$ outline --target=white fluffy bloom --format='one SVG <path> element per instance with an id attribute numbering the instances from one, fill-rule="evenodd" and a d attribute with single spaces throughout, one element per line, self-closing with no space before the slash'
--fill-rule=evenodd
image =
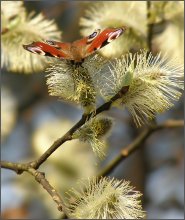
<path id="1" fill-rule="evenodd" d="M 73 189 L 68 193 L 68 199 L 69 204 L 67 205 L 70 217 L 75 219 L 141 219 L 145 217 L 145 213 L 142 209 L 140 197 L 141 197 L 141 193 L 134 190 L 134 187 L 130 186 L 130 182 L 126 181 L 119 180 L 102 177 L 99 181 L 97 178 L 89 179 L 86 181 L 80 181 L 81 189 L 82 190 L 78 191 Z"/>
<path id="2" fill-rule="evenodd" d="M 66 100 L 75 101 L 76 99 L 74 95 L 75 95 L 75 85 L 73 79 L 73 68 L 69 65 L 67 61 L 60 61 L 62 62 L 58 62 L 51 65 L 46 70 L 46 72 L 50 73 L 48 75 L 47 83 L 49 92 L 50 95 L 59 97 L 60 98 Z"/>
<path id="3" fill-rule="evenodd" d="M 96 86 L 95 81 L 96 75 L 100 72 L 104 65 L 107 61 L 100 56 L 94 54 L 83 61 L 83 65 L 77 65 L 73 64 L 69 61 L 61 60 L 63 61 L 53 63 L 45 70 L 50 74 L 46 75 L 48 76 L 47 83 L 50 95 L 59 97 L 60 99 L 67 100 L 74 102 L 81 105 L 86 113 L 93 110 L 95 106 L 96 96 Z"/>
<path id="4" fill-rule="evenodd" d="M 163 33 L 160 34 L 155 40 L 156 46 L 157 44 L 164 55 L 166 52 L 171 59 L 177 57 L 183 64 L 184 58 L 184 30 L 176 25 L 174 24 L 169 24 L 168 26 Z M 176 34 L 171 34 L 174 33 Z"/>
<path id="5" fill-rule="evenodd" d="M 73 134 L 73 138 L 77 138 L 81 141 L 89 143 L 93 149 L 96 155 L 102 158 L 105 156 L 106 144 L 105 139 L 108 135 L 110 132 L 113 122 L 114 121 L 110 118 L 106 117 L 95 117 L 97 118 L 92 118 L 91 120 L 87 122 L 79 129 Z"/>
<path id="6" fill-rule="evenodd" d="M 173 20 L 180 16 L 183 16 L 184 18 L 184 2 L 182 1 L 167 1 L 164 8 L 164 15 L 165 19 L 173 21 L 171 20 Z"/>
<path id="7" fill-rule="evenodd" d="M 136 49 L 144 46 L 146 42 L 146 2 L 128 1 L 103 1 L 99 2 L 90 3 L 89 6 L 85 12 L 85 14 L 80 20 L 80 24 L 82 28 L 81 32 L 83 36 L 88 36 L 93 30 L 98 29 L 104 29 L 108 27 L 119 27 L 126 26 L 127 28 L 126 32 L 119 38 L 107 45 L 99 51 L 106 57 L 117 57 L 126 52 L 132 48 Z"/>
<path id="8" fill-rule="evenodd" d="M 23 2 L 19 1 L 1 1 L 1 8 L 2 16 L 6 16 L 6 18 L 12 18 L 10 17 L 15 16 L 20 13 L 23 14 L 25 13 L 25 9 L 23 5 Z"/>
<path id="9" fill-rule="evenodd" d="M 149 57 L 146 51 L 144 51 L 135 55 L 130 54 L 121 58 L 122 59 L 116 59 L 115 63 L 113 63 L 108 72 L 102 75 L 102 79 L 98 81 L 100 90 L 100 92 L 105 99 L 108 100 L 114 95 L 121 90 L 122 86 L 129 85 L 129 90 L 122 98 L 118 100 L 116 104 L 123 104 L 129 111 L 132 114 L 137 125 L 141 125 L 147 118 L 152 119 L 156 113 L 162 113 L 174 105 L 171 101 L 178 100 L 181 95 L 181 91 L 179 91 L 183 89 L 183 66 L 180 64 L 168 61 L 166 58 L 162 58 L 160 54 L 154 57 L 150 52 Z"/>
<path id="10" fill-rule="evenodd" d="M 184 2 L 178 2 L 173 1 L 175 2 L 169 2 L 166 6 L 166 12 L 165 14 L 168 20 L 168 25 L 167 23 L 166 27 L 163 32 L 154 38 L 154 42 L 157 46 L 160 51 L 164 54 L 167 54 L 169 58 L 173 59 L 174 58 L 178 58 L 183 64 L 184 62 Z"/>
<path id="11" fill-rule="evenodd" d="M 28 51 L 24 50 L 22 45 L 32 43 L 33 41 L 37 41 L 45 39 L 50 39 L 59 40 L 61 34 L 58 30 L 56 25 L 54 21 L 45 19 L 42 14 L 35 15 L 32 13 L 28 15 L 23 5 L 23 2 L 9 1 L 1 2 L 2 24 L 2 34 L 1 38 L 2 42 L 2 54 L 1 59 L 2 57 L 1 65 L 9 70 L 13 72 L 30 73 L 37 71 L 41 71 L 48 62 L 46 57 L 38 56 L 34 54 L 29 53 Z"/>

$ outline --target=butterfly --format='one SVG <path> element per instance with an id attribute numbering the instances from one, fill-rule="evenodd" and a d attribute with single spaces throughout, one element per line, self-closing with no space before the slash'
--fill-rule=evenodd
<path id="1" fill-rule="evenodd" d="M 121 35 L 123 34 L 126 29 L 127 28 L 124 27 L 120 28 L 108 28 L 102 31 L 99 29 L 95 30 L 93 33 L 86 37 L 79 40 L 73 41 L 75 42 L 69 43 L 59 42 L 51 40 L 46 40 L 43 42 L 34 42 L 30 44 L 26 45 L 23 45 L 23 48 L 33 53 L 42 55 L 46 56 L 55 57 L 61 59 L 65 59 L 73 61 L 76 63 L 80 63 L 83 62 L 84 58 L 90 55 L 96 51 L 110 43 L 112 41 L 116 39 Z"/>

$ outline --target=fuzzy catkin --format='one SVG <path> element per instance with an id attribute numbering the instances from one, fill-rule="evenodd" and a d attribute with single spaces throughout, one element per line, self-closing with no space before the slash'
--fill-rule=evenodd
<path id="1" fill-rule="evenodd" d="M 183 74 L 184 70 L 182 65 L 177 62 L 173 62 L 166 59 L 166 57 L 161 57 L 160 53 L 154 57 L 150 52 L 148 56 L 147 51 L 142 51 L 139 53 L 134 54 L 136 55 L 129 54 L 120 58 L 115 60 L 112 64 L 110 70 L 109 74 L 100 75 L 99 86 L 102 97 L 108 101 L 112 96 L 119 92 L 125 83 L 129 85 L 129 89 L 127 93 L 123 95 L 120 99 L 115 101 L 114 105 L 119 106 L 125 106 L 134 118 L 135 123 L 139 126 L 146 122 L 148 119 L 152 119 L 156 114 L 161 113 L 167 110 L 173 106 L 173 102 L 179 99 L 182 93 L 183 87 Z"/>
<path id="2" fill-rule="evenodd" d="M 1 14 L 2 22 L 2 33 L 1 37 L 2 49 L 2 56 L 1 65 L 9 70 L 9 71 L 19 73 L 29 73 L 38 72 L 42 70 L 46 67 L 48 63 L 48 58 L 29 53 L 25 50 L 24 50 L 22 45 L 27 44 L 34 41 L 38 41 L 47 38 L 55 40 L 61 40 L 61 33 L 53 20 L 49 20 L 44 17 L 43 14 L 28 13 L 25 8 L 23 2 L 9 1 L 3 1 L 1 9 L 2 15 Z"/>
<path id="3" fill-rule="evenodd" d="M 80 190 L 73 189 L 67 193 L 68 204 L 66 204 L 69 216 L 75 219 L 141 219 L 145 218 L 145 213 L 142 209 L 140 197 L 141 197 L 141 193 L 134 190 L 128 181 L 121 181 L 113 178 L 113 179 L 105 177 L 101 177 L 100 179 L 96 178 L 80 181 Z"/>
<path id="4" fill-rule="evenodd" d="M 76 139 L 77 137 L 80 141 L 89 143 L 91 146 L 94 152 L 98 157 L 103 158 L 105 155 L 105 150 L 106 144 L 105 140 L 106 138 L 109 134 L 113 124 L 113 120 L 111 118 L 105 117 L 96 117 L 98 118 L 93 118 L 85 124 L 73 134 L 73 138 Z"/>
<path id="5" fill-rule="evenodd" d="M 94 110 L 95 103 L 96 99 L 96 93 L 92 78 L 91 77 L 88 71 L 88 69 L 81 66 L 75 66 L 72 76 L 74 81 L 75 89 L 74 87 L 76 98 L 83 108 L 85 113 L 89 113 L 90 111 Z"/>

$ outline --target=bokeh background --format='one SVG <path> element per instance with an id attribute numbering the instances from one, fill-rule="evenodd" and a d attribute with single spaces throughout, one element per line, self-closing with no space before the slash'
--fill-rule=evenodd
<path id="1" fill-rule="evenodd" d="M 37 157 L 53 143 L 53 141 L 60 137 L 76 122 L 81 118 L 82 111 L 79 107 L 71 103 L 63 102 L 54 97 L 49 96 L 44 71 L 26 75 L 13 73 L 3 67 L 1 77 L 1 138 L 1 159 L 13 161 L 29 161 Z M 147 213 L 147 219 L 166 219 L 184 219 L 184 160 L 183 137 L 183 128 L 177 129 L 166 129 L 155 133 L 151 136 L 148 139 L 138 151 L 134 153 L 122 163 L 114 169 L 110 176 L 120 179 L 130 180 L 132 185 L 143 194 L 143 206 Z M 77 141 L 73 141 L 65 144 L 52 155 L 45 164 L 41 166 L 40 170 L 45 172 L 48 179 L 62 195 L 71 186 L 75 187 L 76 183 L 78 179 L 94 175 L 118 154 L 121 149 L 128 144 L 141 132 L 142 128 L 137 128 L 128 112 L 120 109 L 113 108 L 105 114 L 116 119 L 112 133 L 108 139 L 107 156 L 103 161 L 98 160 L 90 147 Z M 29 175 L 25 174 L 19 176 L 9 170 L 1 169 L 1 214 L 3 219 L 17 218 L 21 219 L 40 218 L 60 218 L 60 214 L 50 197 Z M 58 26 L 62 31 L 62 40 L 68 42 L 81 38 L 80 32 L 79 19 L 84 15 L 86 8 L 90 6 L 91 2 L 69 1 L 25 1 L 24 4 L 28 11 L 43 12 L 44 16 L 49 19 L 55 19 Z M 176 40 L 172 35 L 178 34 L 178 32 L 171 32 L 168 23 L 161 23 L 154 37 L 152 49 L 154 53 L 162 49 L 159 45 L 157 39 L 162 36 L 162 42 L 172 39 L 169 43 L 169 49 Z M 157 122 L 160 123 L 167 119 L 183 119 L 183 96 L 179 101 L 175 103 L 174 107 L 161 115 L 157 116 Z M 176 46 L 176 50 L 183 50 L 183 43 L 181 37 L 177 45 L 181 45 L 180 49 Z M 180 24 L 183 30 L 184 25 Z"/>

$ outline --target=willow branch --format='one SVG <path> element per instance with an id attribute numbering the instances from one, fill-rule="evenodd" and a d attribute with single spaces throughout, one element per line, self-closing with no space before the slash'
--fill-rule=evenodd
<path id="1" fill-rule="evenodd" d="M 84 124 L 91 118 L 94 117 L 102 112 L 110 109 L 112 103 L 123 96 L 128 90 L 130 86 L 125 86 L 114 96 L 107 102 L 102 105 L 98 108 L 97 108 L 95 112 L 90 112 L 92 113 L 82 115 L 82 117 L 66 134 L 57 140 L 52 144 L 50 148 L 49 148 L 36 160 L 31 162 L 25 163 L 15 163 L 7 161 L 1 161 L 1 168 L 4 168 L 9 169 L 14 171 L 18 174 L 22 174 L 23 172 L 27 172 L 34 176 L 36 181 L 40 184 L 41 184 L 44 189 L 48 192 L 54 201 L 58 206 L 59 211 L 62 211 L 62 208 L 65 209 L 65 206 L 64 206 L 61 198 L 57 191 L 52 187 L 45 177 L 44 173 L 41 172 L 37 170 L 40 166 L 41 164 L 45 162 L 50 155 L 59 147 L 64 143 L 67 141 L 72 139 L 72 136 L 74 132 Z M 64 213 L 64 216 L 66 216 L 66 213 Z"/>
<path id="2" fill-rule="evenodd" d="M 46 178 L 44 173 L 37 170 L 36 170 L 28 165 L 29 164 L 15 163 L 7 161 L 1 161 L 1 168 L 4 168 L 9 169 L 16 172 L 17 174 L 21 174 L 24 171 L 25 171 L 32 175 L 35 179 L 50 195 L 55 203 L 57 204 L 58 210 L 62 212 L 64 206 L 61 198 L 59 194 L 50 184 Z M 20 172 L 21 170 L 22 172 Z"/>
<path id="3" fill-rule="evenodd" d="M 31 167 L 35 169 L 38 169 L 42 163 L 44 163 L 51 154 L 64 143 L 67 141 L 71 140 L 72 138 L 73 133 L 88 121 L 89 119 L 94 117 L 101 113 L 101 112 L 106 111 L 110 109 L 112 103 L 123 96 L 125 94 L 126 94 L 129 88 L 129 86 L 124 86 L 120 91 L 107 102 L 102 105 L 93 112 L 90 112 L 92 113 L 82 115 L 82 117 L 67 133 L 60 138 L 55 141 L 39 158 L 31 162 L 23 164 L 17 164 L 16 168 L 16 172 L 20 174 L 25 171 L 27 171 L 28 170 L 24 168 Z"/>
<path id="4" fill-rule="evenodd" d="M 15 163 L 7 161 L 1 161 L 1 168 L 9 169 L 14 171 L 18 174 L 20 174 L 24 171 L 27 171 L 29 167 L 28 164 L 19 163 Z"/>
<path id="5" fill-rule="evenodd" d="M 45 177 L 45 174 L 42 172 L 40 172 L 32 168 L 29 168 L 28 171 L 31 175 L 35 177 L 35 179 L 38 183 L 42 185 L 42 186 L 50 195 L 55 203 L 57 204 L 59 212 L 60 211 L 62 211 L 64 206 L 61 198 L 58 192 L 53 188 Z"/>
<path id="6" fill-rule="evenodd" d="M 107 102 L 102 105 L 93 112 L 90 112 L 92 113 L 82 115 L 82 117 L 67 133 L 63 136 L 54 142 L 49 149 L 48 149 L 36 160 L 30 163 L 30 166 L 34 168 L 34 169 L 38 169 L 41 164 L 46 161 L 49 156 L 58 148 L 64 143 L 67 141 L 71 140 L 72 138 L 73 133 L 88 121 L 89 119 L 94 117 L 101 113 L 101 112 L 106 111 L 110 109 L 112 103 L 123 96 L 125 94 L 126 94 L 129 88 L 129 86 L 124 86 L 120 91 Z"/>
<path id="7" fill-rule="evenodd" d="M 174 128 L 183 127 L 184 125 L 184 121 L 182 120 L 168 120 L 163 123 L 164 124 L 154 125 L 148 127 L 135 138 L 135 140 L 125 147 L 123 147 L 119 154 L 98 174 L 98 177 L 104 176 L 108 174 L 114 170 L 117 166 L 118 165 L 127 158 L 134 152 L 141 147 L 143 142 L 153 133 L 162 129 Z"/>

